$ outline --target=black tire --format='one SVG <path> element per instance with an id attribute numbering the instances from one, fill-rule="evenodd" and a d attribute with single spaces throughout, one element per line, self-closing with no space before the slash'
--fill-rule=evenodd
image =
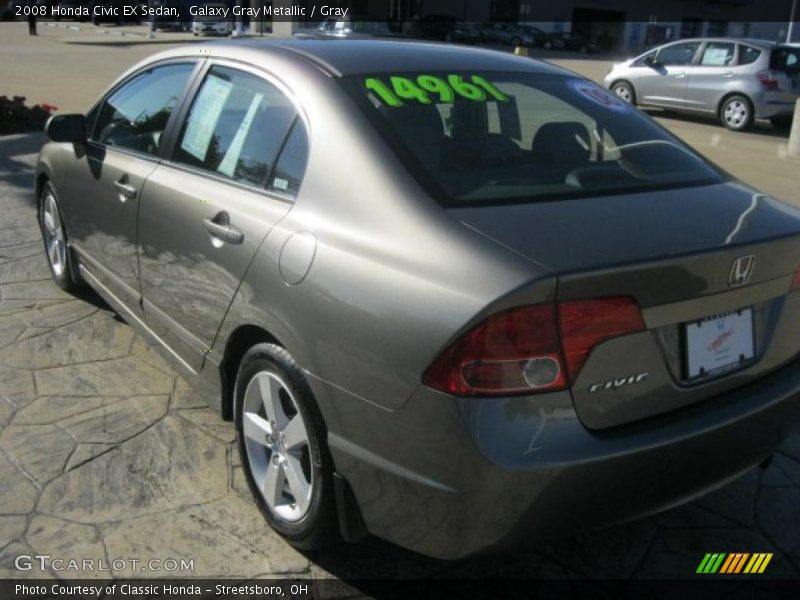
<path id="1" fill-rule="evenodd" d="M 53 280 L 59 287 L 68 292 L 73 293 L 86 285 L 79 271 L 77 258 L 73 251 L 68 244 L 68 235 L 62 218 L 60 204 L 55 186 L 48 180 L 42 187 L 38 201 L 38 219 L 44 245 L 45 253 Z M 51 196 L 55 203 L 55 210 L 58 215 L 64 249 L 63 254 L 63 264 L 59 269 L 54 262 L 48 244 L 48 239 L 45 210 L 45 203 L 49 201 Z"/>
<path id="2" fill-rule="evenodd" d="M 295 547 L 302 550 L 313 550 L 340 541 L 333 485 L 333 462 L 327 446 L 327 431 L 321 414 L 311 391 L 298 365 L 286 350 L 274 344 L 262 343 L 252 347 L 242 358 L 236 379 L 234 395 L 237 442 L 244 471 L 248 485 L 256 503 L 269 525 Z M 311 471 L 311 499 L 307 510 L 300 520 L 292 521 L 283 518 L 269 507 L 256 483 L 248 454 L 243 427 L 243 417 L 245 409 L 245 393 L 249 384 L 257 374 L 275 374 L 290 392 L 299 413 L 303 420 L 308 439 L 308 466 Z M 268 460 L 272 460 L 274 455 L 269 455 Z"/>
<path id="3" fill-rule="evenodd" d="M 452 33 L 449 33 L 449 32 L 445 34 L 444 41 L 448 43 L 452 43 L 453 41 L 453 37 Z"/>
<path id="4" fill-rule="evenodd" d="M 543 42 L 542 47 L 546 50 L 548 50 L 552 49 L 552 42 L 548 41 Z"/>
<path id="5" fill-rule="evenodd" d="M 581 45 L 579 49 L 579 53 L 584 54 L 588 53 L 588 47 L 584 45 Z"/>
<path id="6" fill-rule="evenodd" d="M 611 90 L 617 97 L 626 101 L 633 105 L 636 105 L 636 95 L 633 87 L 628 81 L 618 81 L 611 85 Z"/>
<path id="7" fill-rule="evenodd" d="M 521 43 L 521 39 L 518 37 L 513 37 L 511 40 L 511 45 L 514 47 L 518 47 L 522 45 Z"/>
<path id="8" fill-rule="evenodd" d="M 719 118 L 722 125 L 733 131 L 743 131 L 747 129 L 752 125 L 754 118 L 754 112 L 752 104 L 748 98 L 739 94 L 734 94 L 724 99 L 720 106 L 719 113 Z"/>
<path id="9" fill-rule="evenodd" d="M 769 119 L 771 123 L 776 129 L 783 131 L 787 131 L 791 129 L 793 118 L 791 115 L 785 115 L 783 116 L 773 117 Z"/>

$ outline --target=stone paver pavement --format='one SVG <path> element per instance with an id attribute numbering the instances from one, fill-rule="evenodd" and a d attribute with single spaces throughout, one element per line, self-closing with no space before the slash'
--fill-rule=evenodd
<path id="1" fill-rule="evenodd" d="M 691 576 L 705 551 L 756 551 L 776 553 L 766 575 L 794 578 L 800 576 L 800 434 L 789 439 L 767 469 L 758 469 L 714 493 L 685 506 L 629 524 L 567 540 L 535 544 L 529 552 L 455 562 L 429 560 L 376 540 L 308 556 L 296 552 L 268 529 L 249 497 L 235 450 L 233 428 L 208 409 L 158 351 L 126 325 L 94 294 L 76 298 L 62 292 L 51 282 L 40 243 L 31 190 L 31 167 L 42 138 L 38 135 L 0 137 L 0 577 L 38 576 L 85 577 L 92 573 L 14 571 L 13 560 L 19 554 L 44 553 L 67 559 L 163 558 L 194 559 L 194 571 L 172 575 L 255 577 L 259 576 L 334 577 L 350 580 L 367 577 L 469 577 L 624 578 Z M 129 568 L 114 574 L 121 576 L 164 575 L 156 572 L 132 572 Z"/>

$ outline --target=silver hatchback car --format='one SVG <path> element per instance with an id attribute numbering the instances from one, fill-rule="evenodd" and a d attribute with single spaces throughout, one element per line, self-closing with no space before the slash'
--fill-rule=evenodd
<path id="1" fill-rule="evenodd" d="M 800 94 L 800 48 L 759 40 L 742 40 L 726 38 L 682 40 L 661 46 L 635 58 L 615 65 L 604 80 L 605 85 L 621 98 L 634 104 L 717 115 L 723 125 L 732 130 L 743 130 L 749 127 L 755 119 L 769 119 L 778 129 L 790 128 L 795 103 Z"/>

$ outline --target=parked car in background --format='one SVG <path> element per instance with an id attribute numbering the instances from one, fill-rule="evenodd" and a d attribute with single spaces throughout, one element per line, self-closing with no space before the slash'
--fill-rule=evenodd
<path id="1" fill-rule="evenodd" d="M 559 42 L 562 48 L 583 53 L 594 53 L 600 51 L 600 46 L 579 33 L 571 32 L 560 32 L 551 34 L 553 42 Z"/>
<path id="2" fill-rule="evenodd" d="M 152 20 L 154 29 L 184 31 L 190 31 L 192 24 L 192 18 L 189 13 L 188 7 L 186 2 L 182 0 L 153 0 L 153 7 L 159 7 L 175 9 L 177 16 L 172 16 L 167 14 L 155 15 L 147 17 Z"/>
<path id="3" fill-rule="evenodd" d="M 191 30 L 194 36 L 205 35 L 229 35 L 232 31 L 232 23 L 228 20 L 221 16 L 205 14 L 200 14 L 195 16 L 191 26 Z M 202 5 L 214 8 L 225 8 L 226 5 L 221 3 L 209 3 Z"/>
<path id="4" fill-rule="evenodd" d="M 17 19 L 17 10 L 18 6 L 24 6 L 27 2 L 13 1 L 8 2 L 3 2 L 0 6 L 0 18 L 4 21 L 11 21 Z"/>
<path id="5" fill-rule="evenodd" d="M 295 33 L 294 37 L 298 39 L 346 39 L 398 37 L 402 35 L 396 31 L 385 21 L 379 21 L 352 19 L 335 19 L 331 18 L 319 23 L 315 28 Z"/>
<path id="6" fill-rule="evenodd" d="M 477 29 L 470 23 L 459 21 L 454 17 L 446 15 L 427 15 L 415 23 L 418 31 L 418 37 L 424 39 L 428 39 L 459 43 L 466 43 L 470 44 L 480 41 L 481 35 Z"/>
<path id="7" fill-rule="evenodd" d="M 559 34 L 552 33 L 548 33 L 537 27 L 526 25 L 521 25 L 520 29 L 531 36 L 532 36 L 534 46 L 543 48 L 548 50 L 553 49 L 564 49 L 564 42 L 556 36 Z"/>
<path id="8" fill-rule="evenodd" d="M 724 127 L 734 130 L 743 130 L 749 127 L 755 119 L 769 119 L 776 128 L 786 129 L 790 126 L 796 100 L 800 95 L 800 48 L 758 40 L 740 40 L 728 38 L 708 38 L 683 40 L 663 45 L 637 57 L 615 65 L 604 80 L 605 85 L 619 97 L 633 104 L 644 106 L 653 106 L 694 113 L 716 115 Z"/>
<path id="9" fill-rule="evenodd" d="M 515 46 L 534 46 L 534 36 L 519 26 L 506 23 L 482 23 L 477 25 L 482 41 L 498 42 Z"/>

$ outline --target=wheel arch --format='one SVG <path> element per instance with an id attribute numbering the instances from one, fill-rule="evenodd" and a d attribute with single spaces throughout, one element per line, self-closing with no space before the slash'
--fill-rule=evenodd
<path id="1" fill-rule="evenodd" d="M 262 327 L 250 324 L 246 324 L 238 327 L 232 332 L 226 341 L 224 353 L 219 368 L 221 399 L 221 415 L 223 419 L 229 421 L 233 419 L 234 394 L 235 382 L 241 360 L 250 347 L 260 343 L 270 343 L 285 348 L 284 344 L 271 333 Z"/>

